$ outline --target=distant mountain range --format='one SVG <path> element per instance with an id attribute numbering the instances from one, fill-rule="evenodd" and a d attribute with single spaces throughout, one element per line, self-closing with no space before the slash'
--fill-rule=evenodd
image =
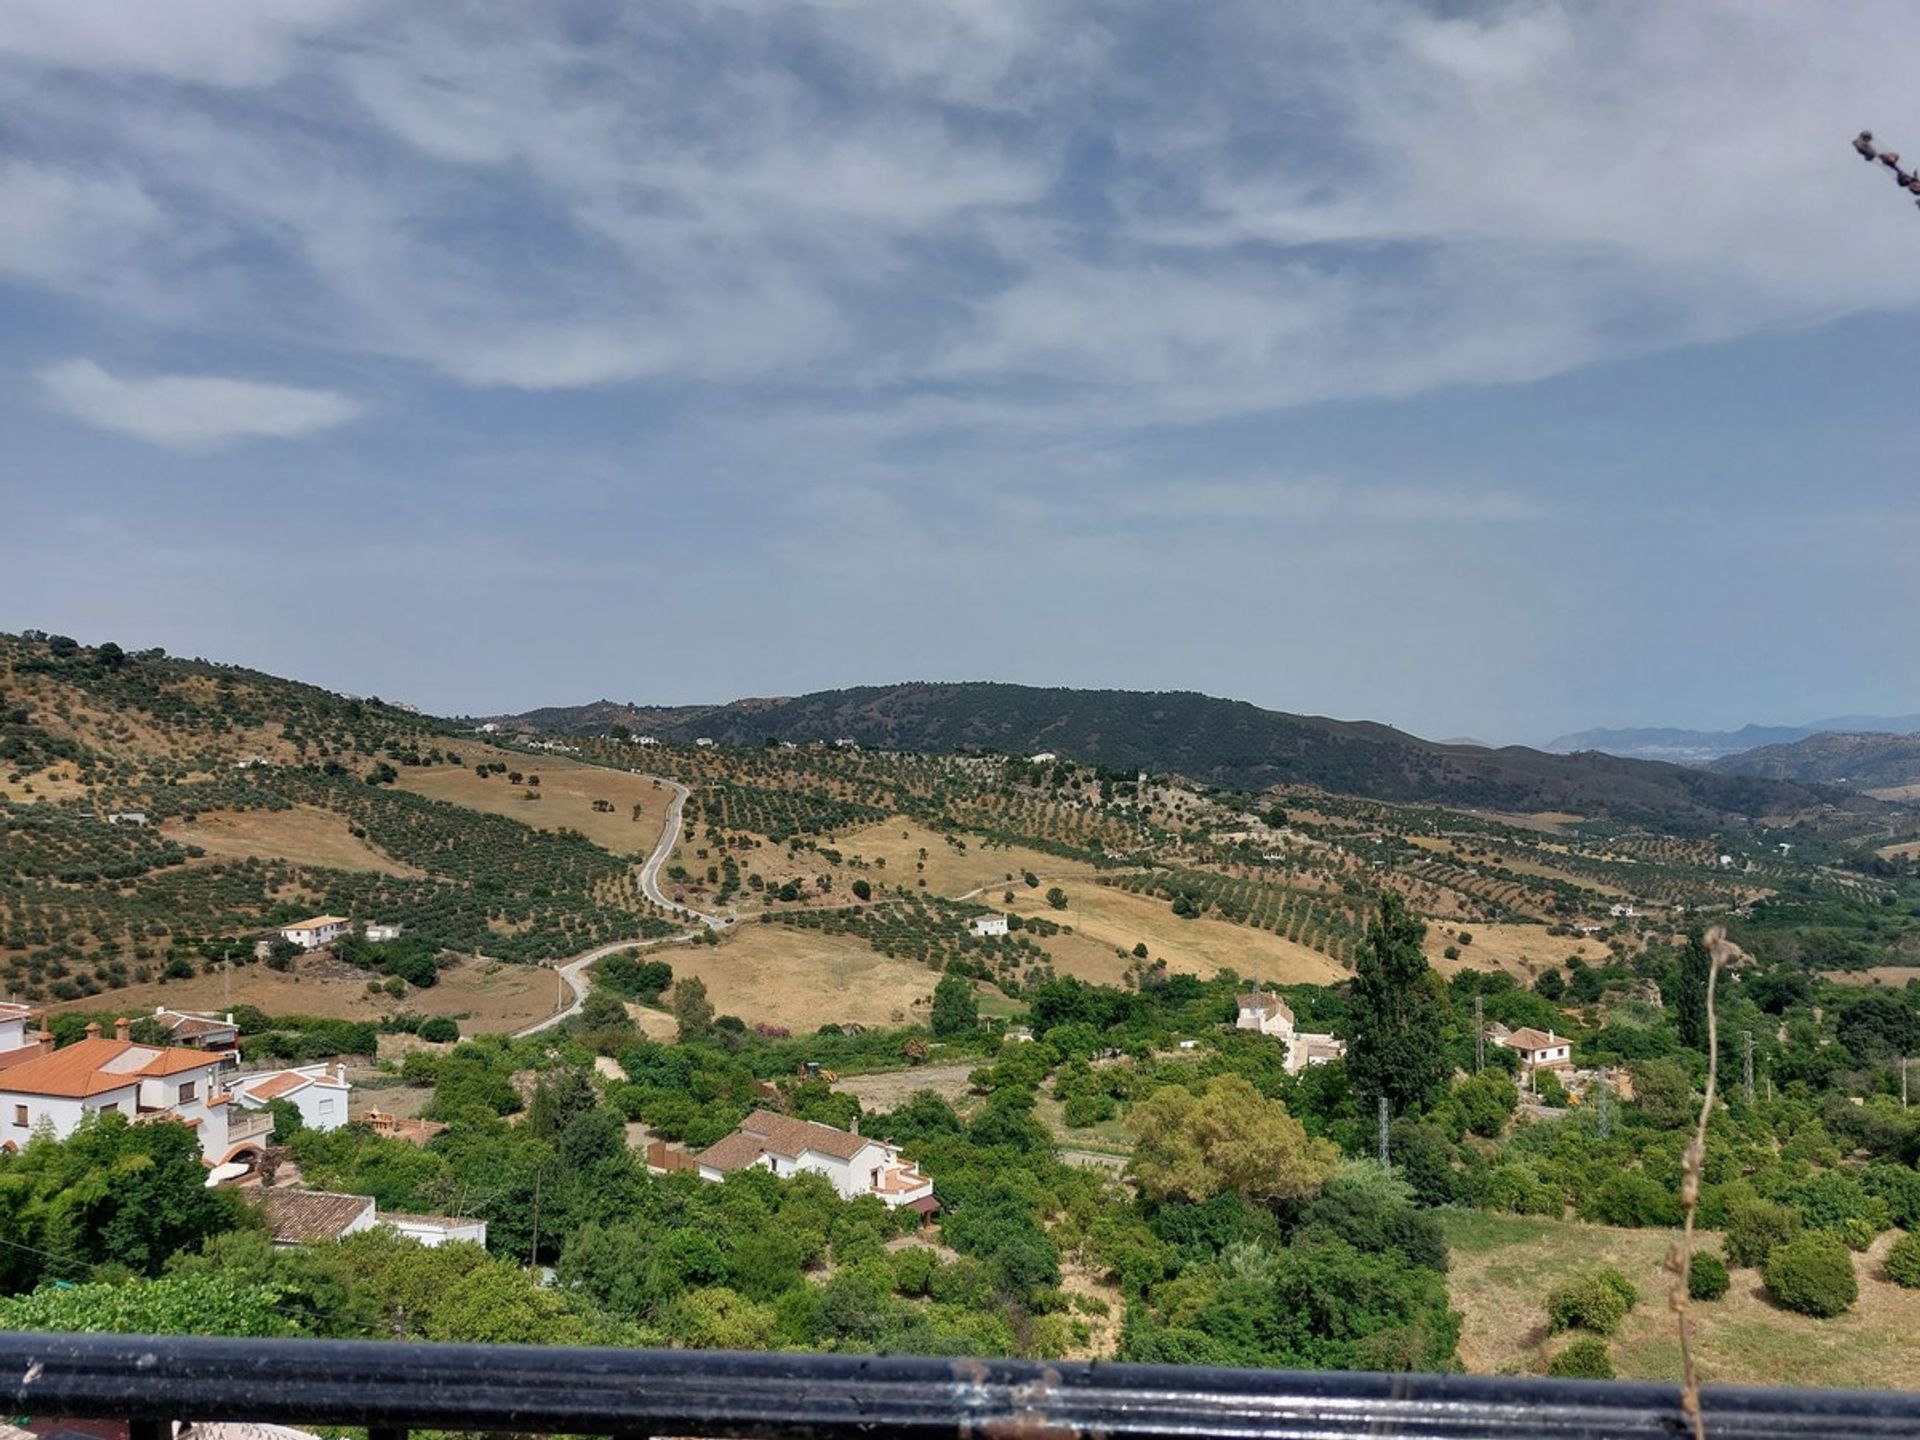
<path id="1" fill-rule="evenodd" d="M 1519 812 L 1559 811 L 1669 827 L 1712 826 L 1729 817 L 1757 817 L 1873 804 L 1835 789 L 1688 768 L 1597 753 L 1555 755 L 1524 747 L 1489 748 L 1427 741 L 1384 725 L 1291 714 L 1189 692 L 1090 691 L 982 683 L 907 683 L 702 706 L 653 707 L 604 701 L 495 719 L 556 733 L 605 733 L 614 725 L 682 743 L 706 736 L 724 744 L 850 739 L 862 745 L 933 751 L 976 749 L 1025 754 L 1047 751 L 1125 771 L 1143 769 L 1248 791 L 1288 782 L 1376 800 Z"/>
<path id="2" fill-rule="evenodd" d="M 1860 791 L 1892 791 L 1920 785 L 1920 733 L 1898 734 L 1854 733 L 1820 733 L 1786 744 L 1768 745 L 1716 761 L 1711 768 L 1718 773 L 1784 780 L 1842 785 Z"/>
<path id="3" fill-rule="evenodd" d="M 1545 750 L 1559 755 L 1595 751 L 1622 757 L 1700 766 L 1758 748 L 1791 744 L 1822 733 L 1876 733 L 1905 734 L 1920 730 L 1920 715 L 1892 717 L 1855 715 L 1835 717 L 1802 725 L 1769 726 L 1750 724 L 1733 731 L 1712 731 L 1667 727 L 1596 728 L 1561 736 L 1547 743 Z"/>

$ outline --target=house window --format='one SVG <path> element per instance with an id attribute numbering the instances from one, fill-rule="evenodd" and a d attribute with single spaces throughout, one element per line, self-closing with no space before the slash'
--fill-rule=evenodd
<path id="1" fill-rule="evenodd" d="M 318 1114 L 323 1117 L 329 1117 L 333 1116 L 335 1101 L 330 1098 L 322 1098 L 318 1104 Z"/>
<path id="2" fill-rule="evenodd" d="M 180 1084 L 178 1096 L 180 1103 L 190 1102 L 196 1098 L 197 1084 L 191 1080 Z"/>
<path id="3" fill-rule="evenodd" d="M 14 1118 L 13 1122 L 15 1126 L 24 1127 L 29 1126 L 29 1108 L 25 1105 L 15 1105 L 14 1110 Z"/>
<path id="4" fill-rule="evenodd" d="M 877 1168 L 870 1169 L 870 1189 L 879 1190 L 881 1183 L 881 1170 Z"/>
<path id="5" fill-rule="evenodd" d="M 108 1102 L 98 1106 L 98 1113 L 117 1113 L 119 1109 L 119 1102 Z"/>

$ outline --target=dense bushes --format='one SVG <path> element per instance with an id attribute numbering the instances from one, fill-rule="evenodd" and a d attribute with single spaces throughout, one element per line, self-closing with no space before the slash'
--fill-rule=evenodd
<path id="1" fill-rule="evenodd" d="M 1920 1233 L 1904 1235 L 1891 1246 L 1887 1253 L 1884 1264 L 1888 1279 L 1905 1288 L 1920 1288 Z"/>
<path id="2" fill-rule="evenodd" d="M 1808 1232 L 1775 1247 L 1766 1258 L 1764 1274 L 1768 1290 L 1783 1308 L 1825 1319 L 1845 1312 L 1857 1299 L 1857 1283 L 1849 1251 L 1838 1239 L 1826 1234 Z"/>
<path id="3" fill-rule="evenodd" d="M 1688 1282 L 1690 1298 L 1703 1301 L 1717 1300 L 1724 1297 L 1730 1287 L 1730 1277 L 1726 1264 L 1716 1255 L 1708 1252 L 1694 1254 L 1689 1261 Z"/>
<path id="4" fill-rule="evenodd" d="M 1579 1337 L 1557 1353 L 1550 1362 L 1547 1373 L 1557 1378 L 1609 1380 L 1615 1378 L 1615 1372 L 1605 1342 L 1597 1337 Z"/>
<path id="5" fill-rule="evenodd" d="M 1729 1211 L 1725 1237 L 1726 1258 L 1731 1265 L 1747 1267 L 1761 1267 L 1775 1248 L 1794 1239 L 1802 1230 L 1802 1218 L 1799 1212 L 1791 1207 L 1764 1200 L 1752 1200 L 1733 1205 Z"/>
<path id="6" fill-rule="evenodd" d="M 1638 1291 L 1618 1270 L 1608 1267 L 1574 1274 L 1550 1292 L 1547 1305 L 1550 1332 L 1556 1332 L 1578 1327 L 1603 1335 L 1614 1335 L 1638 1298 Z"/>

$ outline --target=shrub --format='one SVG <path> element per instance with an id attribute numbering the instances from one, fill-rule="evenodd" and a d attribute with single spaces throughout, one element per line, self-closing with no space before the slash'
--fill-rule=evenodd
<path id="1" fill-rule="evenodd" d="M 1920 1172 L 1909 1166 L 1889 1163 L 1877 1163 L 1868 1167 L 1860 1178 L 1865 1191 L 1886 1203 L 1891 1223 L 1910 1230 L 1920 1230 Z"/>
<path id="2" fill-rule="evenodd" d="M 1802 1218 L 1799 1212 L 1791 1207 L 1763 1200 L 1751 1200 L 1732 1205 L 1729 1210 L 1725 1241 L 1726 1260 L 1734 1266 L 1757 1267 L 1764 1265 L 1774 1248 L 1794 1239 L 1801 1232 Z"/>
<path id="3" fill-rule="evenodd" d="M 1920 1233 L 1911 1233 L 1903 1236 L 1890 1247 L 1885 1260 L 1885 1269 L 1888 1279 L 1906 1288 L 1920 1288 Z"/>
<path id="4" fill-rule="evenodd" d="M 1831 1235 L 1809 1232 L 1775 1247 L 1768 1256 L 1764 1268 L 1765 1282 L 1776 1301 L 1787 1309 L 1821 1318 L 1836 1316 L 1849 1309 L 1857 1298 L 1857 1284 L 1851 1257 L 1845 1246 Z"/>
<path id="5" fill-rule="evenodd" d="M 1597 1223 L 1634 1227 L 1678 1225 L 1683 1217 L 1681 1203 L 1674 1191 L 1638 1171 L 1623 1171 L 1608 1178 L 1591 1194 L 1583 1199 L 1579 1207 L 1582 1218 Z"/>
<path id="6" fill-rule="evenodd" d="M 1720 1257 L 1709 1252 L 1692 1255 L 1689 1268 L 1689 1294 L 1692 1299 L 1706 1301 L 1719 1299 L 1725 1296 L 1730 1286 L 1730 1277 L 1727 1267 Z"/>
<path id="7" fill-rule="evenodd" d="M 459 1039 L 459 1028 L 457 1022 L 449 1017 L 437 1016 L 423 1021 L 416 1032 L 422 1040 L 438 1043 L 454 1042 Z"/>
<path id="8" fill-rule="evenodd" d="M 1614 1334 L 1638 1297 L 1635 1288 L 1617 1269 L 1605 1268 L 1578 1273 L 1551 1291 L 1548 1301 L 1549 1329 L 1555 1333 L 1577 1327 L 1602 1335 Z"/>
<path id="9" fill-rule="evenodd" d="M 1591 1379 L 1614 1379 L 1615 1373 L 1605 1342 L 1596 1337 L 1583 1337 L 1573 1341 L 1553 1357 L 1546 1372 L 1551 1376 L 1562 1378 Z"/>
<path id="10" fill-rule="evenodd" d="M 1871 1247 L 1879 1231 L 1870 1220 L 1855 1216 L 1846 1218 L 1834 1232 L 1850 1251 L 1863 1252 Z"/>

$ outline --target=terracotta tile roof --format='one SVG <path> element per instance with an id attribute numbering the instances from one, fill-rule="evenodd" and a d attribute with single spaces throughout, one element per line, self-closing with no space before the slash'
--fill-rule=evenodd
<path id="1" fill-rule="evenodd" d="M 737 1129 L 695 1157 L 699 1165 L 726 1173 L 747 1168 L 756 1162 L 766 1150 L 760 1138 Z"/>
<path id="2" fill-rule="evenodd" d="M 740 1130 L 763 1140 L 767 1150 L 785 1157 L 797 1157 L 806 1149 L 841 1159 L 850 1159 L 872 1141 L 869 1137 L 862 1137 L 830 1126 L 801 1120 L 764 1110 L 755 1110 L 740 1124 Z"/>
<path id="3" fill-rule="evenodd" d="M 263 1189 L 248 1195 L 259 1204 L 266 1216 L 275 1241 L 286 1243 L 311 1243 L 339 1239 L 356 1220 L 374 1211 L 373 1197 L 326 1192 L 282 1189 Z"/>
<path id="4" fill-rule="evenodd" d="M 219 1060 L 200 1051 L 139 1045 L 124 1041 L 90 1038 L 51 1052 L 37 1052 L 32 1059 L 7 1066 L 0 1090 L 72 1098 L 88 1097 L 134 1085 L 141 1079 L 216 1068 Z"/>
<path id="5" fill-rule="evenodd" d="M 1241 1010 L 1255 1010 L 1270 1014 L 1278 1013 L 1286 1016 L 1291 1021 L 1294 1014 L 1281 996 L 1263 993 L 1248 993 L 1238 996 L 1238 1005 Z"/>
<path id="6" fill-rule="evenodd" d="M 1531 1051 L 1570 1045 L 1570 1039 L 1545 1032 L 1532 1027 L 1522 1027 L 1511 1032 L 1500 1042 L 1516 1049 Z"/>
<path id="7" fill-rule="evenodd" d="M 327 915 L 321 915 L 290 925 L 279 927 L 283 930 L 306 930 L 337 925 L 343 926 L 350 923 L 346 918 Z"/>
<path id="8" fill-rule="evenodd" d="M 296 1071 L 283 1071 L 258 1084 L 252 1084 L 246 1077 L 237 1083 L 241 1084 L 249 1097 L 264 1101 L 281 1097 L 312 1082 L 312 1077 L 300 1074 Z"/>
<path id="9" fill-rule="evenodd" d="M 36 1043 L 12 1050 L 0 1051 L 0 1070 L 4 1070 L 33 1059 L 45 1053 L 50 1053 Z"/>
<path id="10" fill-rule="evenodd" d="M 183 1012 L 168 1011 L 161 1019 L 175 1036 L 190 1038 L 237 1031 L 237 1025 L 217 1018 Z"/>

